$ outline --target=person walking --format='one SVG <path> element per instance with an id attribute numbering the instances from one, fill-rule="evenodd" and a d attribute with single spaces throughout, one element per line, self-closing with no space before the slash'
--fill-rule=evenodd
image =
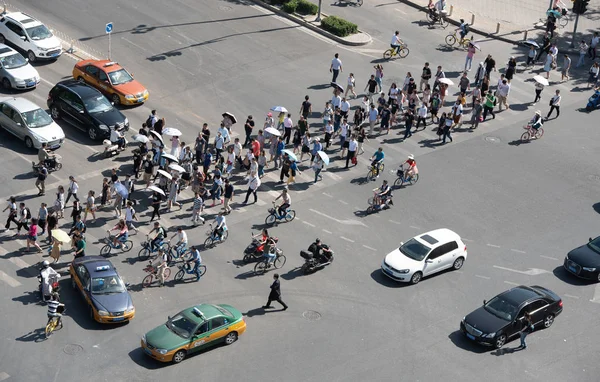
<path id="1" fill-rule="evenodd" d="M 509 95 L 510 89 L 510 85 L 508 82 L 508 80 L 504 79 L 498 86 L 497 90 L 499 111 L 502 111 L 502 105 L 504 105 L 507 109 L 509 108 L 509 104 L 507 103 L 507 99 Z"/>
<path id="2" fill-rule="evenodd" d="M 531 45 L 527 56 L 526 67 L 529 67 L 529 65 L 533 65 L 535 64 L 537 52 L 534 45 Z"/>
<path id="3" fill-rule="evenodd" d="M 36 179 L 35 186 L 37 187 L 39 191 L 38 196 L 42 196 L 45 195 L 45 181 L 48 175 L 48 170 L 45 165 L 44 162 L 40 162 L 40 164 L 38 170 L 37 181 Z"/>
<path id="4" fill-rule="evenodd" d="M 245 147 L 251 143 L 251 137 L 253 129 L 255 125 L 252 115 L 248 115 L 247 119 L 244 126 L 245 132 L 246 137 L 244 142 L 243 145 Z"/>
<path id="5" fill-rule="evenodd" d="M 459 81 L 460 94 L 461 93 L 466 94 L 469 89 L 470 91 L 470 80 L 467 75 L 467 72 L 463 72 L 463 74 Z"/>
<path id="6" fill-rule="evenodd" d="M 343 71 L 342 65 L 342 61 L 339 58 L 339 53 L 335 53 L 334 57 L 332 60 L 330 67 L 330 72 L 333 74 L 331 82 L 335 83 L 339 74 L 339 73 Z"/>
<path id="7" fill-rule="evenodd" d="M 526 339 L 527 335 L 528 335 L 534 331 L 534 327 L 530 314 L 526 311 L 522 320 L 522 329 L 520 332 L 520 348 L 525 349 L 527 348 Z"/>
<path id="8" fill-rule="evenodd" d="M 41 229 L 41 230 L 40 234 L 44 234 L 46 230 L 48 215 L 47 203 L 41 203 L 40 210 L 39 208 L 38 215 L 38 225 Z"/>
<path id="9" fill-rule="evenodd" d="M 128 200 L 126 205 L 125 214 L 125 222 L 128 229 L 129 230 L 134 230 L 137 234 L 138 230 L 135 226 L 134 227 L 133 220 L 139 221 L 135 210 L 132 201 Z"/>
<path id="10" fill-rule="evenodd" d="M 358 143 L 358 150 L 357 155 L 363 154 L 364 152 L 363 145 L 365 141 L 369 142 L 369 141 L 367 137 L 366 131 L 364 127 L 361 127 L 358 133 L 357 141 Z"/>
<path id="11" fill-rule="evenodd" d="M 299 114 L 305 119 L 308 119 L 312 112 L 312 105 L 310 101 L 309 102 L 309 97 L 307 94 L 304 98 L 304 100 L 301 105 L 300 112 Z M 352 72 L 350 75 L 352 76 Z"/>
<path id="12" fill-rule="evenodd" d="M 72 195 L 75 201 L 79 201 L 77 194 L 79 187 L 78 183 L 77 182 L 74 177 L 74 176 L 70 175 L 69 178 L 70 182 L 67 193 L 67 197 L 65 201 L 65 206 L 67 203 Z"/>
<path id="13" fill-rule="evenodd" d="M 461 102 L 458 98 L 455 103 L 452 107 L 452 119 L 453 123 L 452 123 L 451 127 L 454 128 L 462 124 L 461 120 L 463 112 L 463 107 Z"/>
<path id="14" fill-rule="evenodd" d="M 403 140 L 405 140 L 413 135 L 411 131 L 413 122 L 414 122 L 414 116 L 412 110 L 408 109 L 405 113 L 405 130 Z"/>
<path id="15" fill-rule="evenodd" d="M 446 138 L 447 138 L 452 142 L 453 140 L 451 136 L 451 130 L 453 123 L 453 119 L 449 117 L 445 118 L 445 123 L 443 129 L 443 135 L 442 144 L 446 144 Z"/>
<path id="16" fill-rule="evenodd" d="M 417 118 L 416 129 L 414 130 L 418 131 L 421 122 L 423 122 L 424 128 L 425 129 L 427 125 L 426 119 L 428 111 L 426 104 L 423 102 L 417 111 Z"/>
<path id="17" fill-rule="evenodd" d="M 594 32 L 594 34 L 591 40 L 589 50 L 588 48 L 589 57 L 593 60 L 591 61 L 595 61 L 597 52 L 596 51 L 598 44 L 600 44 L 600 35 L 598 32 Z"/>
<path id="18" fill-rule="evenodd" d="M 281 169 L 280 174 L 280 179 L 279 183 L 283 183 L 284 176 L 289 178 L 289 172 L 291 164 L 291 160 L 288 154 L 286 152 L 283 156 Z"/>
<path id="19" fill-rule="evenodd" d="M 365 87 L 364 91 L 368 90 L 367 95 L 368 100 L 370 104 L 374 104 L 373 97 L 377 92 L 378 83 L 375 79 L 375 75 L 371 75 Z"/>
<path id="20" fill-rule="evenodd" d="M 550 109 L 545 119 L 548 120 L 553 110 L 557 110 L 556 111 L 557 114 L 555 118 L 558 118 L 560 114 L 560 103 L 561 99 L 560 90 L 556 90 L 555 94 L 552 98 L 549 103 Z"/>
<path id="21" fill-rule="evenodd" d="M 292 135 L 293 121 L 291 118 L 291 114 L 289 113 L 288 113 L 283 122 L 284 132 L 282 139 L 285 140 L 285 144 L 288 145 L 290 141 Z"/>
<path id="22" fill-rule="evenodd" d="M 95 191 L 91 190 L 88 193 L 87 201 L 86 202 L 86 206 L 83 218 L 83 222 L 85 223 L 87 218 L 88 213 L 90 213 L 91 214 L 93 219 L 95 220 L 96 218 L 95 214 L 96 210 L 95 203 Z"/>
<path id="23" fill-rule="evenodd" d="M 231 183 L 229 179 L 230 178 L 226 178 L 224 183 L 224 202 L 223 209 L 225 214 L 229 214 L 232 210 L 230 206 L 231 201 L 233 200 L 234 194 L 234 187 Z"/>
<path id="24" fill-rule="evenodd" d="M 535 61 L 539 61 L 543 53 L 548 53 L 551 46 L 551 40 L 547 33 L 545 33 L 544 37 L 536 58 Z"/>
<path id="25" fill-rule="evenodd" d="M 480 62 L 478 67 L 476 73 L 474 81 L 474 86 L 477 86 L 481 84 L 485 75 L 485 67 L 483 62 Z"/>
<path id="26" fill-rule="evenodd" d="M 8 201 L 7 205 L 3 211 L 4 212 L 8 210 L 9 210 L 9 214 L 5 225 L 5 229 L 8 230 L 10 229 L 10 223 L 13 222 L 18 226 L 18 222 L 16 218 L 17 216 L 17 209 L 16 198 L 13 196 L 11 196 Z"/>
<path id="27" fill-rule="evenodd" d="M 491 71 L 496 71 L 496 63 L 491 54 L 488 54 L 487 58 L 484 61 L 485 69 L 485 73 L 487 77 L 490 77 Z"/>
<path id="28" fill-rule="evenodd" d="M 323 146 L 320 141 L 320 139 L 321 138 L 317 137 L 313 140 L 313 146 L 311 152 L 311 161 L 310 165 L 312 166 L 313 162 L 314 162 L 316 157 L 318 157 L 317 152 L 323 150 Z"/>
<path id="29" fill-rule="evenodd" d="M 544 85 L 536 81 L 535 86 L 535 94 L 536 94 L 535 98 L 533 102 L 533 105 L 537 105 L 536 104 L 540 99 L 541 101 L 541 92 L 543 91 L 544 87 Z"/>
<path id="30" fill-rule="evenodd" d="M 471 43 L 469 43 L 467 51 L 467 55 L 465 61 L 465 65 L 464 70 L 468 72 L 469 71 L 471 70 L 472 66 L 472 62 L 474 55 L 476 52 L 476 47 Z"/>
<path id="31" fill-rule="evenodd" d="M 585 41 L 586 40 L 581 40 L 580 44 L 579 45 L 579 59 L 576 65 L 576 69 L 577 68 L 581 66 L 584 65 L 585 61 L 585 57 L 588 51 L 589 47 Z"/>
<path id="32" fill-rule="evenodd" d="M 358 97 L 355 91 L 355 85 L 356 87 L 354 75 L 353 73 L 350 73 L 347 79 L 346 91 L 345 92 L 344 97 L 347 97 L 349 91 L 353 96 L 354 98 Z"/>
<path id="33" fill-rule="evenodd" d="M 279 278 L 279 274 L 275 273 L 273 276 L 274 280 L 270 287 L 271 291 L 268 297 L 267 303 L 263 307 L 263 309 L 271 308 L 271 302 L 276 301 L 283 306 L 283 311 L 287 310 L 288 306 L 282 301 L 281 296 L 280 283 Z"/>
<path id="34" fill-rule="evenodd" d="M 314 183 L 317 183 L 319 176 L 322 180 L 322 176 L 320 174 L 321 170 L 322 171 L 324 164 L 324 163 L 320 157 L 318 155 L 317 157 L 311 166 L 315 173 Z"/>
<path id="35" fill-rule="evenodd" d="M 572 61 L 570 57 L 566 54 L 564 54 L 564 56 L 561 74 L 561 81 L 568 80 L 570 79 L 569 75 L 569 71 L 571 67 Z"/>
<path id="36" fill-rule="evenodd" d="M 429 80 L 431 79 L 432 73 L 428 62 L 426 62 L 423 67 L 422 72 L 421 78 L 419 86 L 420 91 L 423 91 L 423 87 L 429 85 Z"/>
<path id="37" fill-rule="evenodd" d="M 514 56 L 511 56 L 507 64 L 507 67 L 505 72 L 505 76 L 509 84 L 513 77 L 516 71 L 517 62 Z"/>
<path id="38" fill-rule="evenodd" d="M 349 165 L 349 163 L 351 160 L 354 166 L 358 165 L 355 159 L 357 153 L 358 147 L 358 143 L 354 134 L 352 134 L 349 142 L 348 143 L 348 152 L 346 158 L 346 163 L 345 168 L 347 169 Z"/>
<path id="39" fill-rule="evenodd" d="M 160 220 L 160 211 L 159 211 L 162 199 L 161 194 L 155 191 L 154 191 L 152 195 L 152 200 L 151 205 L 153 209 L 150 222 L 151 221 L 153 221 L 156 215 Z"/>
<path id="40" fill-rule="evenodd" d="M 374 131 L 375 127 L 375 124 L 378 118 L 378 111 L 374 104 L 372 103 L 370 104 L 369 115 L 369 130 L 368 135 L 372 135 Z"/>
<path id="41" fill-rule="evenodd" d="M 55 211 L 50 210 L 48 214 L 47 221 L 47 230 L 48 234 L 47 241 L 49 244 L 53 242 L 52 231 L 53 230 L 57 228 L 58 224 L 58 219 L 56 216 L 56 211 Z"/>
<path id="42" fill-rule="evenodd" d="M 42 253 L 42 250 L 40 246 L 37 242 L 38 232 L 39 228 L 38 224 L 38 220 L 34 217 L 31 221 L 31 225 L 29 228 L 27 238 L 27 245 L 26 252 L 30 252 L 30 247 L 31 245 L 35 246 L 38 250 L 37 253 Z"/>
<path id="43" fill-rule="evenodd" d="M 497 100 L 494 94 L 491 91 L 487 93 L 483 109 L 483 121 L 485 121 L 487 116 L 488 111 L 491 114 L 493 119 L 495 119 L 495 115 L 493 110 L 497 102 Z"/>
<path id="44" fill-rule="evenodd" d="M 248 187 L 246 195 L 246 197 L 243 203 L 244 205 L 248 203 L 248 199 L 251 194 L 253 195 L 254 199 L 254 203 L 257 203 L 258 198 L 257 197 L 257 191 L 260 185 L 261 185 L 261 181 L 257 174 L 252 172 L 248 178 L 248 182 L 247 185 Z"/>
<path id="45" fill-rule="evenodd" d="M 374 66 L 375 72 L 375 82 L 376 80 L 378 86 L 378 90 L 377 91 L 381 92 L 382 90 L 382 79 L 384 74 L 383 73 L 383 67 L 381 64 L 377 64 Z"/>
<path id="46" fill-rule="evenodd" d="M 471 124 L 470 129 L 473 129 L 478 127 L 482 114 L 483 108 L 481 104 L 481 99 L 476 99 L 473 108 L 471 112 Z"/>
<path id="47" fill-rule="evenodd" d="M 27 207 L 26 208 L 25 203 L 21 202 L 20 204 L 19 202 L 19 210 L 18 215 L 19 219 L 17 225 L 17 233 L 12 237 L 18 237 L 16 236 L 20 235 L 21 228 L 23 228 L 27 231 L 29 231 L 29 221 L 31 218 L 31 213 Z"/>

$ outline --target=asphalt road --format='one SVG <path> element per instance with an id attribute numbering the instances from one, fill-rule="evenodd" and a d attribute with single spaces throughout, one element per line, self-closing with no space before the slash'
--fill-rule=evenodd
<path id="1" fill-rule="evenodd" d="M 250 266 L 238 265 L 251 231 L 261 229 L 269 202 L 280 190 L 274 170 L 267 173 L 258 205 L 240 206 L 227 218 L 231 233 L 227 242 L 201 255 L 209 270 L 199 283 L 141 290 L 142 264 L 135 261 L 137 250 L 112 258 L 125 280 L 131 283 L 137 315 L 130 324 L 117 327 L 98 326 L 87 317 L 81 299 L 70 290 L 68 277 L 63 277 L 63 298 L 69 309 L 64 329 L 47 341 L 41 341 L 40 329 L 45 321 L 45 307 L 38 304 L 34 264 L 43 259 L 35 254 L 20 254 L 25 244 L 3 233 L 0 260 L 0 290 L 3 345 L 0 349 L 0 380 L 78 380 L 83 373 L 89 381 L 178 379 L 295 381 L 407 379 L 433 381 L 451 378 L 465 380 L 597 380 L 598 328 L 595 324 L 600 301 L 600 287 L 571 278 L 561 269 L 565 252 L 596 235 L 599 181 L 595 115 L 581 112 L 589 93 L 581 90 L 580 80 L 551 86 L 538 106 L 529 105 L 534 91 L 526 73 L 515 78 L 509 101 L 512 108 L 474 131 L 456 131 L 453 144 L 439 146 L 430 127 L 402 143 L 394 133 L 369 141 L 356 169 L 341 170 L 335 157 L 322 182 L 311 184 L 312 171 L 306 169 L 291 188 L 296 221 L 273 228 L 288 259 L 281 272 L 283 298 L 290 307 L 286 312 L 265 312 L 259 307 L 264 304 L 273 272 L 254 278 Z M 388 42 L 383 38 L 364 48 L 343 48 L 252 6 L 237 1 L 177 2 L 168 8 L 156 1 L 142 6 L 112 2 L 90 5 L 75 0 L 68 2 L 19 2 L 15 6 L 42 19 L 63 34 L 83 40 L 88 54 L 106 50 L 105 22 L 115 22 L 111 55 L 151 90 L 148 105 L 123 110 L 136 129 L 155 107 L 170 125 L 181 129 L 190 141 L 204 120 L 215 126 L 224 107 L 242 119 L 250 113 L 260 122 L 269 107 L 280 103 L 295 113 L 306 93 L 310 94 L 316 112 L 330 95 L 328 65 L 334 52 L 340 52 L 345 73 L 355 72 L 359 90 Z M 566 308 L 552 328 L 531 334 L 527 351 L 514 352 L 515 342 L 498 351 L 476 347 L 458 333 L 459 320 L 486 299 L 516 284 L 544 285 L 562 296 Z M 236 344 L 203 352 L 176 366 L 161 366 L 144 356 L 138 345 L 140 336 L 180 309 L 199 302 L 230 303 L 247 315 L 248 330 Z M 385 278 L 378 268 L 385 255 L 413 235 L 444 226 L 462 235 L 470 255 L 463 269 L 425 279 L 416 287 L 401 286 Z M 411 152 L 417 156 L 421 177 L 418 185 L 395 191 L 395 208 L 373 215 L 363 215 L 374 184 L 365 184 L 367 158 L 379 145 L 384 147 L 389 170 Z M 79 178 L 82 190 L 101 188 L 101 180 L 113 166 L 126 171 L 131 160 L 123 156 L 112 159 L 98 159 L 98 147 L 73 128 L 63 125 L 69 140 L 60 151 L 66 167 L 48 180 L 52 188 L 65 183 L 70 173 Z M 423 62 L 441 63 L 458 78 L 465 54 L 441 47 L 446 32 L 414 26 L 402 36 L 412 49 L 409 58 L 386 64 L 385 85 L 402 80 L 407 70 L 419 73 Z M 36 198 L 28 161 L 36 156 L 2 131 L 2 198 L 15 195 L 33 207 L 48 199 Z M 541 140 L 519 145 L 523 122 L 539 107 L 545 113 L 549 93 L 556 87 L 563 92 L 562 116 L 545 124 L 546 133 Z M 334 247 L 337 257 L 333 265 L 315 274 L 302 277 L 295 268 L 303 264 L 298 253 L 317 237 Z M 21 94 L 43 106 L 51 85 L 70 75 L 75 60 L 64 55 L 58 62 L 37 66 L 44 80 L 37 90 Z M 107 210 L 88 228 L 89 253 L 102 247 L 99 240 L 115 221 Z M 189 210 L 165 213 L 161 221 L 169 229 L 189 224 Z M 493 41 L 482 42 L 483 52 L 504 58 L 520 50 Z M 203 242 L 206 227 L 187 229 L 192 243 Z M 382 12 L 381 36 L 396 28 Z M 144 216 L 140 233 L 132 238 L 137 244 L 149 229 Z M 71 255 L 65 253 L 58 268 L 64 273 Z M 420 16 L 397 4 L 409 20 Z M 143 191 L 135 196 L 147 206 Z M 191 197 L 190 191 L 183 191 L 182 200 Z M 97 17 L 111 13 L 110 21 Z M 316 130 L 320 119 L 312 118 Z"/>

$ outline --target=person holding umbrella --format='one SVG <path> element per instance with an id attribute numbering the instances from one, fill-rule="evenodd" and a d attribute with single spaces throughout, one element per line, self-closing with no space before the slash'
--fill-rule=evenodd
<path id="1" fill-rule="evenodd" d="M 221 123 L 228 131 L 230 133 L 231 133 L 232 125 L 236 123 L 237 121 L 235 117 L 232 113 L 226 112 L 222 114 L 223 119 Z"/>

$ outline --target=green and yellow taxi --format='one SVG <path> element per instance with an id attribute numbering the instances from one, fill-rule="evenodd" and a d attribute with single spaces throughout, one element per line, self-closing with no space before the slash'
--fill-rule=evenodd
<path id="1" fill-rule="evenodd" d="M 241 312 L 229 305 L 200 304 L 186 309 L 169 318 L 167 322 L 146 333 L 141 340 L 141 346 L 145 353 L 157 361 L 179 363 L 185 359 L 188 355 L 219 343 L 232 344 L 237 340 L 239 335 L 243 334 L 246 329 L 246 324 Z"/>
<path id="2" fill-rule="evenodd" d="M 88 307 L 90 317 L 100 323 L 120 323 L 129 321 L 135 317 L 135 308 L 131 297 L 124 283 L 117 272 L 113 264 L 108 260 L 100 256 L 84 256 L 76 259 L 71 263 L 69 271 L 71 278 L 71 282 L 74 289 L 80 292 Z"/>

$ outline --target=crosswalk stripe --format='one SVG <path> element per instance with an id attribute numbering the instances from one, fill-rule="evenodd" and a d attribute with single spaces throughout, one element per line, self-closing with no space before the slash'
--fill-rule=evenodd
<path id="1" fill-rule="evenodd" d="M 1 270 L 0 271 L 0 280 L 4 282 L 13 288 L 22 285 L 21 283 L 7 274 Z"/>

